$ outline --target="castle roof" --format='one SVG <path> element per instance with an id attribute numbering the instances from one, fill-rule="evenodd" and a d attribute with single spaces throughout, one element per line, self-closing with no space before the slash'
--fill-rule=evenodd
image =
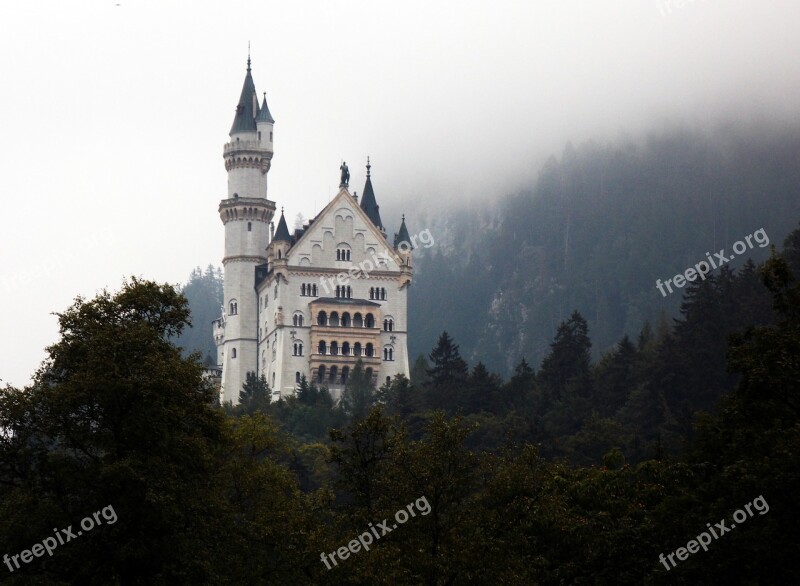
<path id="1" fill-rule="evenodd" d="M 248 56 L 248 63 L 246 75 L 237 107 L 235 117 L 230 132 L 232 134 L 239 132 L 254 132 L 257 130 L 255 118 L 258 114 L 258 103 L 253 79 L 251 74 L 250 61 Z"/>
<path id="2" fill-rule="evenodd" d="M 360 207 L 361 207 L 375 226 L 381 230 L 383 227 L 379 212 L 379 207 L 376 201 L 371 181 L 371 176 L 370 172 L 371 166 L 368 158 L 367 167 L 367 175 L 365 187 L 361 197 Z"/>
<path id="3" fill-rule="evenodd" d="M 265 121 L 271 123 L 275 122 L 271 115 L 271 114 L 268 108 L 266 98 L 266 94 L 264 94 L 263 101 L 259 112 L 256 118 L 257 121 Z"/>
<path id="4" fill-rule="evenodd" d="M 273 238 L 273 241 L 284 241 L 292 243 L 292 239 L 288 229 L 284 214 L 282 209 L 281 215 L 277 229 Z"/>
<path id="5" fill-rule="evenodd" d="M 404 216 L 403 214 L 400 230 L 396 235 L 394 241 L 394 247 L 397 248 L 401 243 L 405 242 L 407 245 L 409 250 L 413 250 L 410 238 L 405 222 Z"/>

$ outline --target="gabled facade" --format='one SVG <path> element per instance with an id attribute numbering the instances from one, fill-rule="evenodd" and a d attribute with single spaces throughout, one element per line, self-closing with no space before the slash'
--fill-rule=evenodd
<path id="1" fill-rule="evenodd" d="M 308 224 L 291 235 L 282 211 L 276 230 L 271 229 L 275 203 L 267 199 L 267 177 L 273 153 L 274 121 L 265 100 L 259 105 L 248 62 L 247 74 L 224 155 L 229 177 L 228 198 L 220 202 L 219 211 L 226 231 L 224 301 L 222 317 L 213 323 L 222 378 L 220 399 L 236 404 L 247 372 L 265 375 L 275 398 L 293 393 L 302 375 L 339 397 L 356 362 L 361 360 L 377 386 L 397 374 L 410 374 L 407 347 L 407 293 L 413 274 L 411 252 L 404 220 L 394 243 L 388 243 L 373 188 L 369 161 L 361 206 L 344 182 L 335 198 Z"/>

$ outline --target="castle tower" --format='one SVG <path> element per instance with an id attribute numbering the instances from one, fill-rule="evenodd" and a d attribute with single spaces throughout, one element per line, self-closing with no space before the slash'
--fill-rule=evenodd
<path id="1" fill-rule="evenodd" d="M 257 367 L 259 304 L 255 289 L 256 267 L 266 265 L 271 223 L 276 207 L 274 202 L 267 199 L 267 177 L 273 154 L 273 131 L 274 121 L 267 106 L 266 95 L 260 105 L 251 74 L 250 59 L 248 55 L 246 75 L 229 136 L 231 141 L 224 145 L 223 155 L 228 177 L 228 195 L 219 204 L 219 215 L 225 227 L 224 280 L 224 303 L 222 317 L 214 323 L 214 332 L 218 347 L 218 361 L 222 367 L 221 402 L 231 401 L 236 404 L 248 371 L 255 371 Z"/>

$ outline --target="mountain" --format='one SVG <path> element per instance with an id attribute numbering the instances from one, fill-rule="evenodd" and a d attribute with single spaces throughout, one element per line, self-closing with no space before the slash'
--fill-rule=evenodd
<path id="1" fill-rule="evenodd" d="M 532 187 L 477 208 L 451 204 L 441 214 L 426 210 L 409 221 L 414 231 L 429 229 L 437 244 L 419 251 L 415 264 L 415 281 L 409 294 L 409 350 L 412 357 L 428 352 L 444 329 L 452 335 L 471 364 L 481 361 L 491 370 L 508 375 L 523 356 L 534 366 L 541 362 L 558 327 L 575 309 L 586 317 L 593 342 L 593 356 L 596 360 L 627 334 L 634 339 L 646 321 L 657 322 L 661 315 L 677 316 L 684 288 L 663 296 L 656 287 L 656 280 L 664 281 L 722 250 L 728 259 L 736 242 L 751 237 L 745 252 L 724 266 L 739 268 L 748 257 L 760 262 L 769 255 L 769 244 L 779 244 L 800 220 L 800 128 L 762 130 L 741 124 L 705 131 L 673 130 L 651 135 L 639 142 L 621 141 L 603 146 L 593 142 L 565 148 L 560 158 L 550 158 Z"/>

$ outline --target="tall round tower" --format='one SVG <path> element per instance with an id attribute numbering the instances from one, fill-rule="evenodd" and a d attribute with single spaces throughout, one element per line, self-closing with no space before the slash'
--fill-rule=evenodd
<path id="1" fill-rule="evenodd" d="M 266 250 L 269 240 L 269 227 L 276 208 L 274 202 L 267 199 L 267 177 L 273 154 L 273 131 L 274 121 L 267 107 L 266 95 L 260 107 L 251 73 L 249 56 L 246 75 L 229 136 L 231 141 L 224 145 L 223 155 L 228 177 L 228 196 L 219 203 L 219 215 L 225 227 L 224 283 L 224 304 L 221 322 L 222 335 L 215 336 L 219 341 L 218 353 L 222 368 L 221 400 L 236 404 L 248 371 L 257 372 L 258 327 L 260 307 L 254 286 L 257 266 L 267 264 Z"/>

